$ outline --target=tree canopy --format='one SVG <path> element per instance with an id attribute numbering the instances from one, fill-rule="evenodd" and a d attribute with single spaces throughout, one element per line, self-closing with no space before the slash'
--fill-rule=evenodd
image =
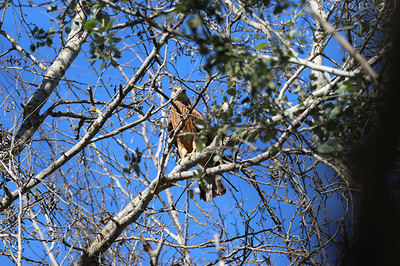
<path id="1" fill-rule="evenodd" d="M 365 140 L 378 129 L 385 69 L 393 2 L 384 0 L 352 1 L 311 0 L 307 1 L 165 0 L 159 1 L 91 0 L 13 1 L 1 2 L 0 41 L 0 124 L 0 212 L 0 253 L 4 262 L 84 265 L 95 264 L 210 265 L 219 264 L 309 264 L 313 265 L 346 263 L 348 251 L 357 234 L 357 204 L 360 192 L 359 182 L 353 178 L 349 152 L 365 145 Z M 173 144 L 176 137 L 167 134 L 167 121 L 171 105 L 170 91 L 173 86 L 184 86 L 194 107 L 206 116 L 211 125 L 210 130 L 199 124 L 200 134 L 212 132 L 215 137 L 210 146 L 199 138 L 197 151 L 180 160 Z M 222 175 L 228 193 L 207 202 L 199 201 L 197 182 L 205 173 Z M 198 163 L 210 156 L 217 164 L 204 170 Z"/>

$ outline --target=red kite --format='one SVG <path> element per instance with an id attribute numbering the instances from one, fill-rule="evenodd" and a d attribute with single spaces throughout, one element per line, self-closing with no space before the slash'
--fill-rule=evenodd
<path id="1" fill-rule="evenodd" d="M 199 138 L 200 138 L 199 127 L 210 129 L 209 124 L 204 115 L 194 108 L 188 116 L 191 104 L 184 87 L 178 86 L 175 86 L 172 91 L 171 97 L 175 106 L 173 104 L 168 122 L 168 128 L 169 136 L 172 137 L 176 128 L 178 127 L 181 120 L 187 116 L 182 129 L 176 137 L 175 145 L 181 158 L 182 158 L 191 153 L 196 152 Z M 199 183 L 200 193 L 200 198 L 205 201 L 208 201 L 217 196 L 225 194 L 226 190 L 221 178 L 219 175 L 207 175 L 202 177 Z M 216 165 L 211 155 L 209 158 L 198 163 L 205 168 L 209 168 Z M 212 142 L 213 138 L 212 134 L 209 132 L 205 137 L 207 138 L 206 145 L 208 145 Z M 179 110 L 179 113 L 176 108 L 176 106 Z"/>

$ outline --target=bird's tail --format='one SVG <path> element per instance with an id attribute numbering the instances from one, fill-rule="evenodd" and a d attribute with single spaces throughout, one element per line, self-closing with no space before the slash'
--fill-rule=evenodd
<path id="1" fill-rule="evenodd" d="M 222 179 L 220 175 L 213 175 L 209 176 L 204 176 L 199 184 L 200 194 L 200 199 L 204 201 L 208 201 L 218 196 L 224 195 L 226 193 L 226 189 L 223 183 Z"/>

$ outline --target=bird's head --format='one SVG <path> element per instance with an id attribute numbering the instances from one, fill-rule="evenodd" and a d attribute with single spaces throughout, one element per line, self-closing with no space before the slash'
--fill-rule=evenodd
<path id="1" fill-rule="evenodd" d="M 191 105 L 190 104 L 190 100 L 186 93 L 186 88 L 185 88 L 181 86 L 176 86 L 172 88 L 171 98 L 175 101 L 179 101 L 185 104 Z"/>

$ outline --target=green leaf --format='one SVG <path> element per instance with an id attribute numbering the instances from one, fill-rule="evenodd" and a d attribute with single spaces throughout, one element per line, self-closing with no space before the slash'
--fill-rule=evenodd
<path id="1" fill-rule="evenodd" d="M 47 36 L 50 37 L 54 36 L 56 32 L 55 28 L 54 27 L 50 27 L 47 32 Z"/>
<path id="2" fill-rule="evenodd" d="M 233 88 L 229 88 L 227 91 L 228 95 L 233 96 L 237 95 L 236 94 L 236 90 Z"/>
<path id="3" fill-rule="evenodd" d="M 268 47 L 268 45 L 264 42 L 263 42 L 259 44 L 254 47 L 254 49 L 258 50 L 263 49 L 267 49 Z"/>
<path id="4" fill-rule="evenodd" d="M 99 21 L 95 20 L 91 19 L 91 20 L 86 21 L 84 25 L 88 32 L 91 33 L 92 33 L 94 28 L 97 26 L 98 22 Z"/>
<path id="5" fill-rule="evenodd" d="M 299 38 L 297 40 L 300 45 L 303 44 L 307 44 L 307 41 L 305 39 Z"/>
<path id="6" fill-rule="evenodd" d="M 196 119 L 194 122 L 194 124 L 197 130 L 200 131 L 204 129 L 206 129 L 207 126 L 205 121 L 201 119 Z"/>
<path id="7" fill-rule="evenodd" d="M 202 151 L 206 146 L 206 142 L 207 144 L 208 139 L 205 135 L 201 135 L 200 137 L 195 140 L 196 142 L 197 147 L 196 148 L 197 151 Z"/>
<path id="8" fill-rule="evenodd" d="M 330 112 L 328 117 L 331 119 L 333 119 L 337 117 L 339 115 L 341 108 L 337 106 L 335 106 Z"/>
<path id="9" fill-rule="evenodd" d="M 107 66 L 107 62 L 105 61 L 103 61 L 100 66 L 101 69 L 105 68 Z"/>
<path id="10" fill-rule="evenodd" d="M 53 42 L 51 38 L 47 38 L 46 40 L 46 44 L 48 47 L 52 46 Z"/>
<path id="11" fill-rule="evenodd" d="M 105 26 L 105 31 L 108 32 L 112 27 L 114 23 L 114 19 L 110 20 L 109 20 L 107 24 Z"/>
<path id="12" fill-rule="evenodd" d="M 57 5 L 53 4 L 47 7 L 47 12 L 53 12 L 57 10 Z"/>
<path id="13" fill-rule="evenodd" d="M 320 154 L 321 153 L 329 154 L 339 152 L 343 149 L 342 148 L 340 145 L 334 146 L 330 145 L 326 143 L 325 143 L 321 145 L 317 148 L 317 150 Z"/>
<path id="14" fill-rule="evenodd" d="M 119 58 L 121 58 L 121 52 L 117 49 L 112 50 L 114 51 L 114 57 Z"/>
<path id="15" fill-rule="evenodd" d="M 221 160 L 221 156 L 219 156 L 218 154 L 214 156 L 213 159 L 214 162 L 219 162 Z"/>
<path id="16" fill-rule="evenodd" d="M 345 27 L 344 25 L 342 29 L 343 31 L 352 29 L 352 26 L 350 25 L 346 25 Z"/>
<path id="17" fill-rule="evenodd" d="M 352 82 L 347 81 L 345 82 L 341 85 L 340 86 L 337 91 L 337 93 L 341 93 L 345 91 L 351 94 L 356 93 L 359 89 L 357 85 L 350 83 Z"/>
<path id="18" fill-rule="evenodd" d="M 121 40 L 121 38 L 111 37 L 113 38 L 108 38 L 108 41 L 111 43 L 119 43 Z"/>
<path id="19" fill-rule="evenodd" d="M 189 197 L 192 199 L 194 198 L 194 191 L 192 189 L 188 189 L 189 193 Z"/>
<path id="20" fill-rule="evenodd" d="M 310 80 L 314 80 L 313 81 L 317 80 L 317 76 L 314 74 L 310 74 L 309 76 Z"/>
<path id="21" fill-rule="evenodd" d="M 185 4 L 180 3 L 176 5 L 175 10 L 177 13 L 183 13 L 187 12 L 189 8 L 184 5 Z"/>
<path id="22" fill-rule="evenodd" d="M 32 53 L 36 50 L 36 46 L 33 44 L 30 45 L 30 50 Z"/>

